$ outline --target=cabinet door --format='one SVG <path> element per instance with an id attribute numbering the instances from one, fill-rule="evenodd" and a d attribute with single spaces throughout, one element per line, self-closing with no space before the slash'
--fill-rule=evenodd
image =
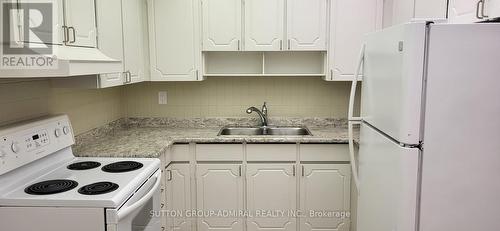
<path id="1" fill-rule="evenodd" d="M 486 0 L 486 13 L 489 19 L 499 18 L 500 16 L 500 0 Z"/>
<path id="2" fill-rule="evenodd" d="M 243 182 L 241 174 L 242 169 L 242 165 L 236 164 L 199 164 L 197 167 L 196 179 L 197 187 L 197 205 L 198 211 L 212 211 L 216 212 L 233 211 L 243 211 Z M 198 231 L 243 231 L 243 221 L 242 217 L 234 216 L 212 216 L 208 217 L 198 217 Z"/>
<path id="3" fill-rule="evenodd" d="M 339 0 L 337 1 L 332 1 L 331 8 L 330 38 L 330 46 L 328 51 L 329 69 L 329 77 L 326 79 L 343 81 L 352 80 L 354 77 L 356 66 L 356 60 L 358 57 L 360 49 L 363 43 L 363 38 L 366 33 L 373 32 L 382 27 L 382 0 Z M 355 15 L 351 12 L 357 12 Z"/>
<path id="4" fill-rule="evenodd" d="M 304 164 L 302 167 L 302 176 L 300 182 L 300 210 L 304 212 L 306 216 L 300 218 L 300 230 L 303 231 L 349 231 L 350 219 L 341 217 L 333 213 L 329 215 L 317 215 L 311 216 L 311 212 L 350 212 L 350 166 L 347 164 Z"/>
<path id="5" fill-rule="evenodd" d="M 143 82 L 146 78 L 146 71 L 148 64 L 147 45 L 147 41 L 144 36 L 147 32 L 147 9 L 145 0 L 122 0 L 123 33 L 123 46 L 124 60 L 123 58 L 125 72 L 130 72 L 130 83 Z"/>
<path id="6" fill-rule="evenodd" d="M 24 8 L 23 6 L 29 6 L 30 4 L 45 3 L 52 3 L 52 24 L 50 27 L 42 26 L 43 21 L 44 17 L 37 17 L 34 15 L 29 14 L 30 26 L 29 31 L 30 35 L 24 35 L 24 32 L 29 30 L 20 29 L 20 37 L 24 39 L 25 42 L 37 44 L 53 44 L 62 45 L 64 37 L 64 32 L 63 27 L 64 23 L 63 10 L 63 0 L 24 0 L 18 2 L 22 3 L 20 8 Z M 21 24 L 19 25 L 21 28 L 25 25 Z M 20 22 L 24 21 L 27 19 L 21 19 Z"/>
<path id="7" fill-rule="evenodd" d="M 191 192 L 190 169 L 189 164 L 173 164 L 167 167 L 166 176 L 166 183 L 167 211 L 176 211 L 178 214 L 171 214 L 171 216 L 167 216 L 168 231 L 190 231 L 192 227 L 190 219 L 186 216 L 185 211 L 192 210 L 191 203 Z"/>
<path id="8" fill-rule="evenodd" d="M 247 218 L 247 231 L 296 231 L 296 218 L 292 216 L 288 213 L 297 209 L 296 203 L 297 199 L 296 196 L 297 190 L 296 186 L 295 165 L 291 164 L 248 164 L 246 177 L 247 179 L 247 201 L 248 211 L 252 212 L 263 211 L 282 211 L 285 213 L 274 216 L 271 214 L 257 214 Z"/>
<path id="9" fill-rule="evenodd" d="M 148 8 L 150 31 L 151 74 L 151 81 L 189 81 L 198 80 L 199 68 L 201 65 L 201 49 L 199 0 L 148 0 Z"/>
<path id="10" fill-rule="evenodd" d="M 241 10 L 242 12 L 242 0 L 202 0 L 203 30 L 203 50 L 208 51 L 236 51 L 241 50 L 241 39 L 242 33 L 241 29 L 242 27 L 241 23 L 242 17 Z"/>
<path id="11" fill-rule="evenodd" d="M 96 47 L 97 43 L 96 42 L 96 23 L 95 8 L 95 4 L 94 0 L 79 0 L 77 1 L 71 0 L 64 1 L 64 5 L 65 25 L 70 28 L 68 30 L 68 34 L 69 40 L 66 44 L 70 46 L 92 47 Z"/>
<path id="12" fill-rule="evenodd" d="M 284 0 L 245 0 L 245 50 L 250 51 L 278 51 L 283 49 L 284 31 L 284 15 L 285 9 Z"/>
<path id="13" fill-rule="evenodd" d="M 481 21 L 481 19 L 477 18 L 477 13 L 478 1 L 480 0 L 471 1 L 473 0 L 450 0 L 449 2 L 448 13 L 448 18 L 450 23 L 470 23 L 474 22 Z"/>
<path id="14" fill-rule="evenodd" d="M 287 49 L 292 50 L 326 50 L 327 42 L 327 21 L 328 19 L 327 14 L 328 10 L 327 5 L 327 0 L 287 0 L 287 26 L 288 40 Z"/>
<path id="15" fill-rule="evenodd" d="M 123 48 L 122 21 L 122 7 L 121 0 L 96 0 L 96 14 L 98 30 L 98 49 L 107 56 L 116 60 L 123 60 Z M 124 73 L 120 72 L 121 73 L 108 73 L 99 75 L 99 88 L 105 88 L 123 85 L 125 81 L 124 78 Z"/>

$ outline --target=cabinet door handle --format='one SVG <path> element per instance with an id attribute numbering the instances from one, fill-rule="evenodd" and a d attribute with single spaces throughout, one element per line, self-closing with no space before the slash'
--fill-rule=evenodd
<path id="1" fill-rule="evenodd" d="M 301 167 L 301 172 L 303 178 L 305 175 L 305 169 L 303 164 Z"/>
<path id="2" fill-rule="evenodd" d="M 291 48 L 291 41 L 292 40 L 288 39 L 288 50 L 292 49 Z"/>
<path id="3" fill-rule="evenodd" d="M 243 166 L 239 165 L 239 170 L 238 168 L 239 174 L 240 178 L 242 175 L 242 167 Z"/>
<path id="4" fill-rule="evenodd" d="M 283 50 L 283 40 L 280 40 L 280 50 Z"/>
<path id="5" fill-rule="evenodd" d="M 482 2 L 482 0 L 480 0 L 477 2 L 476 9 L 476 18 L 480 19 L 484 19 L 483 18 L 480 14 L 480 9 Z"/>
<path id="6" fill-rule="evenodd" d="M 296 176 L 296 166 L 295 165 L 291 166 L 293 167 L 293 176 Z"/>
<path id="7" fill-rule="evenodd" d="M 486 15 L 485 14 L 485 0 L 479 0 L 482 2 L 481 7 L 481 14 L 482 18 L 487 18 L 490 16 Z"/>
<path id="8" fill-rule="evenodd" d="M 241 51 L 241 45 L 240 47 L 241 42 L 239 39 L 237 42 L 237 47 L 238 51 Z"/>
<path id="9" fill-rule="evenodd" d="M 68 39 L 69 35 L 68 28 L 67 26 L 62 26 L 63 32 L 63 43 L 67 43 L 69 41 L 69 37 Z"/>
<path id="10" fill-rule="evenodd" d="M 172 174 L 171 170 L 167 170 L 167 175 L 168 173 L 167 177 L 167 181 L 171 181 L 172 179 Z"/>
<path id="11" fill-rule="evenodd" d="M 70 41 L 68 42 L 71 43 L 75 43 L 76 41 L 76 29 L 73 27 L 68 27 L 68 33 L 69 35 L 69 30 L 73 31 L 72 32 L 73 39 Z"/>

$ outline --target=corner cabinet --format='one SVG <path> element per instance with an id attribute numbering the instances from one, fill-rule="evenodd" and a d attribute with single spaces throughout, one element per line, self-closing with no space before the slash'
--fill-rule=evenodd
<path id="1" fill-rule="evenodd" d="M 327 49 L 327 36 L 328 14 L 328 0 L 288 0 L 287 3 L 287 50 L 317 50 L 321 51 Z"/>
<path id="2" fill-rule="evenodd" d="M 145 0 L 122 0 L 122 12 L 123 44 L 123 49 L 124 59 L 123 57 L 124 72 L 127 78 L 126 81 L 127 84 L 141 82 L 149 79 L 149 73 L 148 40 L 147 33 L 148 35 L 147 25 L 147 5 Z"/>
<path id="3" fill-rule="evenodd" d="M 148 0 L 149 30 L 150 59 L 151 65 L 151 81 L 190 81 L 201 80 L 200 74 L 201 62 L 201 29 L 200 8 L 201 2 L 197 0 Z"/>
<path id="4" fill-rule="evenodd" d="M 165 172 L 166 178 L 166 185 L 165 194 L 167 207 L 166 205 L 167 212 L 168 211 L 180 212 L 176 215 L 166 216 L 167 222 L 167 231 L 192 231 L 192 226 L 191 219 L 184 212 L 192 209 L 191 196 L 191 176 L 190 165 L 187 163 L 175 163 L 177 164 L 172 164 L 167 167 Z"/>
<path id="5" fill-rule="evenodd" d="M 364 35 L 382 28 L 383 0 L 336 0 L 331 2 L 330 9 L 330 40 L 328 54 L 329 72 L 325 80 L 340 81 L 350 81 L 354 79 L 356 64 L 363 41 Z M 358 75 L 358 80 L 362 77 Z"/>
<path id="6" fill-rule="evenodd" d="M 283 50 L 284 31 L 285 23 L 284 25 L 285 4 L 285 0 L 244 0 L 245 18 L 245 51 L 278 51 Z"/>

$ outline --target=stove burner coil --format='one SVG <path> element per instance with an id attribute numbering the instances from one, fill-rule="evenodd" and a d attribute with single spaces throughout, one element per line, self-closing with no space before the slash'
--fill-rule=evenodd
<path id="1" fill-rule="evenodd" d="M 102 168 L 103 171 L 113 173 L 118 173 L 132 171 L 139 169 L 143 167 L 143 164 L 138 162 L 132 161 L 120 161 L 122 162 L 117 162 L 106 165 L 103 167 Z"/>
<path id="2" fill-rule="evenodd" d="M 120 187 L 116 184 L 111 182 L 99 182 L 91 184 L 82 187 L 77 191 L 81 194 L 88 195 L 96 195 L 108 193 L 114 191 Z"/>
<path id="3" fill-rule="evenodd" d="M 86 170 L 96 168 L 100 166 L 101 165 L 99 162 L 91 161 L 85 161 L 83 162 L 79 162 L 68 165 L 67 168 L 70 170 Z"/>
<path id="4" fill-rule="evenodd" d="M 34 195 L 46 195 L 59 193 L 71 190 L 78 186 L 78 182 L 71 180 L 48 180 L 50 181 L 45 181 L 34 184 L 26 188 L 25 191 L 26 193 Z"/>

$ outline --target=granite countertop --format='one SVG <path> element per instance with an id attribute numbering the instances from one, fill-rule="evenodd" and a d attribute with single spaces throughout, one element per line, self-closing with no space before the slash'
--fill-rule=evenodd
<path id="1" fill-rule="evenodd" d="M 128 118 L 110 124 L 78 136 L 76 144 L 73 149 L 76 156 L 87 157 L 159 157 L 167 148 L 176 143 L 291 143 L 348 143 L 348 132 L 344 122 L 336 120 L 326 121 L 317 120 L 311 121 L 294 121 L 286 120 L 291 124 L 299 124 L 307 126 L 311 132 L 313 136 L 217 136 L 220 129 L 220 124 L 233 124 L 243 126 L 256 123 L 253 121 L 241 121 L 227 120 L 214 122 L 212 121 L 169 121 L 154 119 L 136 119 Z M 188 127 L 187 123 L 196 124 L 198 128 Z M 320 127 L 318 123 L 325 125 Z M 280 124 L 284 124 L 282 120 Z"/>

